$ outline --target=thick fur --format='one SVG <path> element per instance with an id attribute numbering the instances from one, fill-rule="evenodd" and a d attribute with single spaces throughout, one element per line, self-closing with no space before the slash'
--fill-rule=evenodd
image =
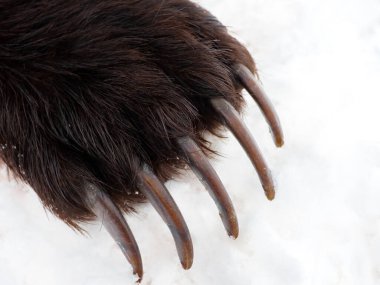
<path id="1" fill-rule="evenodd" d="M 216 134 L 222 122 L 209 103 L 209 98 L 224 97 L 240 111 L 243 103 L 239 86 L 230 67 L 235 63 L 243 63 L 256 73 L 254 62 L 244 47 L 227 33 L 226 28 L 207 11 L 187 0 L 108 0 L 0 0 L 0 157 L 17 177 L 30 184 L 46 207 L 71 226 L 78 227 L 78 222 L 92 219 L 94 215 L 86 202 L 85 183 L 94 183 L 107 192 L 116 204 L 126 211 L 133 210 L 134 204 L 145 200 L 136 188 L 136 174 L 143 163 L 148 163 L 163 180 L 172 178 L 186 161 L 175 142 L 176 137 L 189 136 L 196 140 L 208 154 L 212 150 L 204 136 L 207 131 Z"/>

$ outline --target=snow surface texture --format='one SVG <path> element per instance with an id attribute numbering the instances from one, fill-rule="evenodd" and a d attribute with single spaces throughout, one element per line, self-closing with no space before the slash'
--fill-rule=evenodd
<path id="1" fill-rule="evenodd" d="M 280 150 L 275 149 L 263 117 L 250 97 L 246 96 L 248 104 L 244 118 L 258 142 L 271 168 L 277 184 L 277 197 L 272 203 L 266 200 L 254 169 L 234 138 L 215 142 L 218 149 L 224 156 L 212 162 L 231 196 L 238 214 L 240 225 L 240 237 L 234 241 L 227 237 L 212 200 L 194 176 L 190 172 L 180 180 L 169 182 L 168 186 L 184 215 L 193 238 L 195 254 L 194 266 L 188 271 L 182 271 L 169 230 L 149 204 L 141 206 L 139 214 L 127 217 L 141 249 L 145 272 L 143 284 L 161 285 L 214 284 L 292 284 L 380 284 L 380 133 L 377 126 L 380 121 L 379 103 L 380 59 L 380 2 L 375 0 L 238 0 L 203 0 L 198 2 L 211 11 L 246 44 L 257 61 L 262 81 L 280 116 L 285 132 L 285 146 Z M 85 226 L 91 237 L 79 236 L 50 214 L 46 214 L 33 191 L 27 187 L 8 180 L 4 169 L 0 178 L 0 284 L 5 285 L 85 285 L 134 284 L 131 268 L 120 251 L 99 223 Z"/>

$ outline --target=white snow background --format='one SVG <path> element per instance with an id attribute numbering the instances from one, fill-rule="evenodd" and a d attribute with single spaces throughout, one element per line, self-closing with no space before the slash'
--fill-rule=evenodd
<path id="1" fill-rule="evenodd" d="M 145 274 L 142 284 L 160 285 L 217 284 L 293 285 L 300 284 L 380 284 L 380 1 L 376 0 L 203 0 L 198 2 L 208 9 L 230 28 L 231 32 L 247 45 L 258 65 L 262 82 L 280 116 L 285 134 L 285 146 L 281 149 L 275 148 L 262 115 L 252 99 L 245 93 L 248 105 L 244 115 L 245 121 L 258 142 L 270 166 L 277 185 L 277 197 L 272 203 L 266 200 L 255 172 L 244 152 L 233 137 L 223 141 L 215 140 L 215 146 L 224 156 L 212 162 L 232 197 L 240 223 L 240 237 L 235 241 L 226 236 L 213 201 L 191 172 L 167 185 L 183 213 L 193 238 L 195 257 L 193 267 L 187 271 L 182 270 L 170 232 L 149 204 L 141 206 L 138 214 L 127 217 L 141 250 Z M 34 192 L 28 187 L 9 180 L 3 168 L 0 180 L 0 285 L 117 285 L 135 284 L 131 268 L 119 249 L 99 223 L 85 226 L 90 237 L 78 235 L 56 218 L 45 212 Z"/>

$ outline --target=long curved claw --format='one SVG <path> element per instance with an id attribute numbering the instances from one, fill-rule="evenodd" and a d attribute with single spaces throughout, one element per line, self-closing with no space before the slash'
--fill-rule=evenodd
<path id="1" fill-rule="evenodd" d="M 215 98 L 211 99 L 211 103 L 216 111 L 221 115 L 225 122 L 228 127 L 237 139 L 245 151 L 256 169 L 257 172 L 266 195 L 269 200 L 273 200 L 275 195 L 274 185 L 272 177 L 269 169 L 255 141 L 248 130 L 244 123 L 241 121 L 237 112 L 231 104 L 222 98 Z"/>
<path id="2" fill-rule="evenodd" d="M 270 126 L 273 138 L 275 143 L 277 147 L 281 147 L 284 142 L 283 134 L 280 122 L 276 112 L 273 106 L 267 96 L 261 85 L 256 78 L 248 68 L 242 64 L 235 64 L 234 67 L 235 72 L 240 81 L 240 82 L 258 104 L 267 121 Z"/>
<path id="3" fill-rule="evenodd" d="M 132 265 L 133 271 L 139 278 L 137 282 L 141 281 L 143 274 L 143 267 L 140 252 L 137 244 L 132 232 L 122 214 L 118 208 L 106 194 L 102 192 L 94 185 L 87 185 L 88 199 L 92 209 L 99 219 L 102 219 L 104 226 L 116 242 L 131 265 Z"/>
<path id="4" fill-rule="evenodd" d="M 197 144 L 189 137 L 182 137 L 177 139 L 177 143 L 183 152 L 188 158 L 190 166 L 199 179 L 203 184 L 215 202 L 219 210 L 220 216 L 229 236 L 237 238 L 239 231 L 238 223 L 235 211 L 230 198 L 223 185 L 220 179 L 204 154 Z"/>
<path id="5" fill-rule="evenodd" d="M 182 265 L 184 269 L 188 269 L 192 266 L 193 258 L 193 247 L 191 237 L 189 231 L 181 213 L 172 197 L 164 185 L 163 185 L 152 171 L 149 166 L 145 165 L 138 175 L 138 187 L 147 198 L 168 226 L 174 239 L 179 257 Z"/>

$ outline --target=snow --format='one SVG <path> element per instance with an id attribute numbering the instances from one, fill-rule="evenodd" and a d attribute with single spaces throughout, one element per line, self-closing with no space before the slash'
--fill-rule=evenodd
<path id="1" fill-rule="evenodd" d="M 380 284 L 380 133 L 377 126 L 380 121 L 379 103 L 380 53 L 380 2 L 372 0 L 243 0 L 236 1 L 204 0 L 198 2 L 214 13 L 240 39 L 247 45 L 257 61 L 262 81 L 280 116 L 285 134 L 285 147 L 276 150 L 263 117 L 250 97 L 245 94 L 248 104 L 244 119 L 257 140 L 271 168 L 277 184 L 277 196 L 273 202 L 266 201 L 258 179 L 249 161 L 235 139 L 214 142 L 223 156 L 212 162 L 233 199 L 240 223 L 240 237 L 236 240 L 228 239 L 212 201 L 202 186 L 191 173 L 167 185 L 183 213 L 193 238 L 195 256 L 193 268 L 187 272 L 181 269 L 170 233 L 155 211 L 148 205 L 141 206 L 139 214 L 127 217 L 141 249 L 145 273 L 142 284 L 160 285 L 181 284 L 264 284 L 324 284 Z M 95 223 L 85 226 L 90 236 L 78 235 L 53 216 L 45 212 L 33 191 L 7 177 L 4 169 L 0 177 L 0 285 L 67 285 L 134 284 L 131 268 L 116 245 L 101 226 Z"/>

